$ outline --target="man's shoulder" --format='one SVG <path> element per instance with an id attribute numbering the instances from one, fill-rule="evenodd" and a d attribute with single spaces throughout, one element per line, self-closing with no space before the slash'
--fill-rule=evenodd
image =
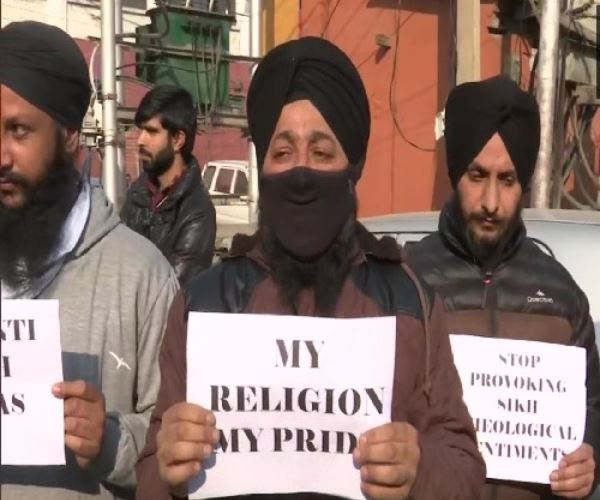
<path id="1" fill-rule="evenodd" d="M 214 312 L 230 312 L 239 313 L 244 311 L 256 286 L 266 278 L 269 272 L 246 255 L 233 258 L 227 258 L 201 273 L 186 284 L 183 291 L 186 298 L 187 309 L 191 311 Z"/>
<path id="2" fill-rule="evenodd" d="M 530 273 L 537 275 L 541 275 L 546 278 L 562 282 L 564 286 L 573 287 L 578 287 L 571 274 L 560 261 L 546 251 L 536 239 L 527 237 L 523 242 L 519 251 L 515 257 L 519 262 L 521 267 L 527 267 Z"/>
<path id="3" fill-rule="evenodd" d="M 385 314 L 406 314 L 423 320 L 423 308 L 431 308 L 434 301 L 435 292 L 433 288 L 415 272 L 409 264 L 403 264 L 399 261 L 387 261 L 375 258 L 368 258 L 363 266 L 359 266 L 350 274 L 354 283 L 365 295 L 374 300 Z M 422 297 L 427 302 L 422 304 Z"/>
<path id="4" fill-rule="evenodd" d="M 173 272 L 168 261 L 157 247 L 150 241 L 128 227 L 125 223 L 121 222 L 114 227 L 105 237 L 103 243 L 104 247 L 104 251 L 117 253 L 120 259 L 124 261 L 126 266 L 132 271 L 145 272 L 152 271 L 156 273 L 167 275 Z"/>

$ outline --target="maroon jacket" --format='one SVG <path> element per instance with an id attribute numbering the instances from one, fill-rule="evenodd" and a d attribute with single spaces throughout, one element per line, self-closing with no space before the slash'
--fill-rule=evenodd
<path id="1" fill-rule="evenodd" d="M 485 467 L 478 451 L 471 419 L 462 400 L 462 389 L 453 360 L 440 302 L 427 286 L 421 284 L 402 260 L 401 254 L 393 240 L 380 242 L 359 226 L 361 249 L 343 286 L 334 316 L 340 318 L 373 317 L 395 314 L 397 321 L 396 355 L 392 409 L 392 420 L 411 423 L 418 430 L 421 458 L 411 497 L 418 500 L 469 500 L 479 498 L 485 475 Z M 191 311 L 292 315 L 291 310 L 281 299 L 270 275 L 270 270 L 254 239 L 246 237 L 236 241 L 231 256 L 196 279 L 178 296 L 173 305 L 160 357 L 162 381 L 156 408 L 152 416 L 146 444 L 137 466 L 138 482 L 137 499 L 170 499 L 166 486 L 160 479 L 156 456 L 156 435 L 160 427 L 163 412 L 174 404 L 186 400 L 186 314 Z M 317 316 L 311 291 L 306 291 L 299 299 L 298 315 Z M 322 495 L 304 493 L 291 495 L 269 495 L 270 498 L 322 498 Z M 242 471 L 232 471 L 232 481 Z"/>

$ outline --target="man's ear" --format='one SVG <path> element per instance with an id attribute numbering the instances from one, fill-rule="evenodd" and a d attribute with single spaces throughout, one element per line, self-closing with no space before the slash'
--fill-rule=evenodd
<path id="1" fill-rule="evenodd" d="M 67 153 L 74 155 L 79 149 L 79 131 L 74 129 L 65 129 L 65 148 Z"/>
<path id="2" fill-rule="evenodd" d="M 179 130 L 173 134 L 172 139 L 172 144 L 173 148 L 177 153 L 181 153 L 181 151 L 185 144 L 186 140 L 186 135 L 184 131 L 180 130 Z"/>

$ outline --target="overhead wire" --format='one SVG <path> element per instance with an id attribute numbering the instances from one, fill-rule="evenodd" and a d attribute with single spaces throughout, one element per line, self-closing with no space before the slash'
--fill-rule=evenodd
<path id="1" fill-rule="evenodd" d="M 411 140 L 406 136 L 399 123 L 396 114 L 396 105 L 394 101 L 395 94 L 395 90 L 394 86 L 396 78 L 399 43 L 399 35 L 401 30 L 400 17 L 402 6 L 402 0 L 398 0 L 396 12 L 396 32 L 395 37 L 396 37 L 394 50 L 393 61 L 392 74 L 389 87 L 389 103 L 390 111 L 395 127 L 399 134 L 405 142 L 414 148 L 424 152 L 435 152 L 436 148 L 429 148 L 421 146 Z"/>
<path id="2" fill-rule="evenodd" d="M 322 39 L 324 37 L 331 20 L 341 2 L 341 0 L 337 0 L 337 1 L 331 12 L 329 14 L 321 34 Z"/>

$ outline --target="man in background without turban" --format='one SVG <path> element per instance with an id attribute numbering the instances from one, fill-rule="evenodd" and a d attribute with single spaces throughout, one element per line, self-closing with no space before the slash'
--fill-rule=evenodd
<path id="1" fill-rule="evenodd" d="M 462 401 L 460 385 L 450 352 L 449 340 L 440 314 L 442 305 L 403 262 L 401 253 L 393 239 L 377 240 L 357 222 L 355 184 L 359 180 L 366 153 L 370 122 L 368 101 L 360 76 L 349 58 L 330 42 L 316 38 L 302 38 L 274 48 L 259 64 L 248 93 L 248 119 L 257 150 L 260 174 L 260 220 L 257 235 L 236 237 L 227 258 L 189 284 L 174 302 L 161 355 L 161 391 L 138 467 L 138 499 L 164 499 L 187 495 L 186 483 L 211 460 L 217 442 L 225 443 L 220 451 L 226 453 L 229 429 L 219 436 L 223 416 L 218 407 L 205 408 L 186 402 L 186 362 L 203 363 L 203 359 L 186 359 L 186 337 L 207 332 L 186 331 L 189 312 L 208 312 L 285 315 L 291 326 L 296 316 L 326 316 L 334 318 L 396 316 L 396 351 L 388 353 L 395 364 L 391 423 L 365 431 L 354 450 L 354 465 L 348 459 L 348 477 L 339 480 L 354 480 L 368 497 L 379 499 L 477 499 L 484 479 L 484 467 L 476 446 L 471 420 Z M 257 483 L 248 470 L 234 469 L 224 472 L 238 488 L 238 493 L 258 498 L 271 496 L 248 485 Z M 319 481 L 306 473 L 303 482 L 285 485 L 297 492 L 285 498 L 321 498 Z M 294 469 L 296 447 L 286 436 L 279 460 Z M 218 357 L 232 373 L 237 373 L 226 352 L 205 352 L 206 356 Z M 328 453 L 328 445 L 318 436 L 311 445 L 317 454 Z M 217 400 L 237 407 L 235 400 L 224 393 Z M 266 486 L 271 472 L 265 469 L 260 483 Z M 268 491 L 275 499 L 283 497 L 277 488 Z M 303 403 L 295 399 L 289 403 L 302 409 Z M 246 335 L 260 336 L 262 332 L 247 330 Z M 273 429 L 262 429 L 268 441 Z M 271 397 L 272 409 L 277 405 L 274 393 Z M 217 459 L 214 469 L 226 466 Z M 280 426 L 286 426 L 286 417 L 282 414 Z M 210 479 L 212 466 L 205 471 Z"/>
<path id="2" fill-rule="evenodd" d="M 554 497 L 585 498 L 598 481 L 598 462 L 600 447 L 600 372 L 593 325 L 586 296 L 563 267 L 527 236 L 521 216 L 522 196 L 527 190 L 535 167 L 540 139 L 540 118 L 536 100 L 506 77 L 499 76 L 482 82 L 464 84 L 454 89 L 448 97 L 445 118 L 445 136 L 449 174 L 455 193 L 441 213 L 438 231 L 410 248 L 409 262 L 443 298 L 451 334 L 468 334 L 488 337 L 538 341 L 583 347 L 586 351 L 587 381 L 587 410 L 584 443 L 577 449 L 568 449 L 555 470 L 548 470 L 548 485 L 489 480 L 482 500 L 540 500 Z M 551 422 L 554 415 L 545 420 L 543 413 L 536 416 L 536 421 Z M 556 366 L 556 375 L 569 370 L 569 366 Z M 487 438 L 485 433 L 479 436 L 484 450 Z M 498 409 L 498 421 L 503 420 L 505 413 Z M 515 461 L 515 468 L 521 467 L 521 461 Z"/>
<path id="3" fill-rule="evenodd" d="M 36 22 L 11 23 L 0 31 L 0 269 L 2 308 L 13 299 L 58 300 L 63 380 L 34 380 L 37 391 L 64 400 L 64 430 L 66 466 L 44 465 L 46 434 L 64 432 L 41 419 L 18 440 L 36 466 L 24 466 L 7 459 L 4 446 L 0 469 L 1 499 L 99 499 L 132 498 L 135 485 L 134 467 L 158 390 L 157 356 L 168 310 L 177 289 L 177 278 L 160 252 L 149 242 L 125 227 L 99 187 L 94 187 L 75 168 L 81 123 L 88 107 L 91 93 L 86 62 L 74 40 L 59 28 Z M 11 395 L 2 389 L 2 432 L 15 433 L 12 423 L 35 406 L 33 392 Z"/>

